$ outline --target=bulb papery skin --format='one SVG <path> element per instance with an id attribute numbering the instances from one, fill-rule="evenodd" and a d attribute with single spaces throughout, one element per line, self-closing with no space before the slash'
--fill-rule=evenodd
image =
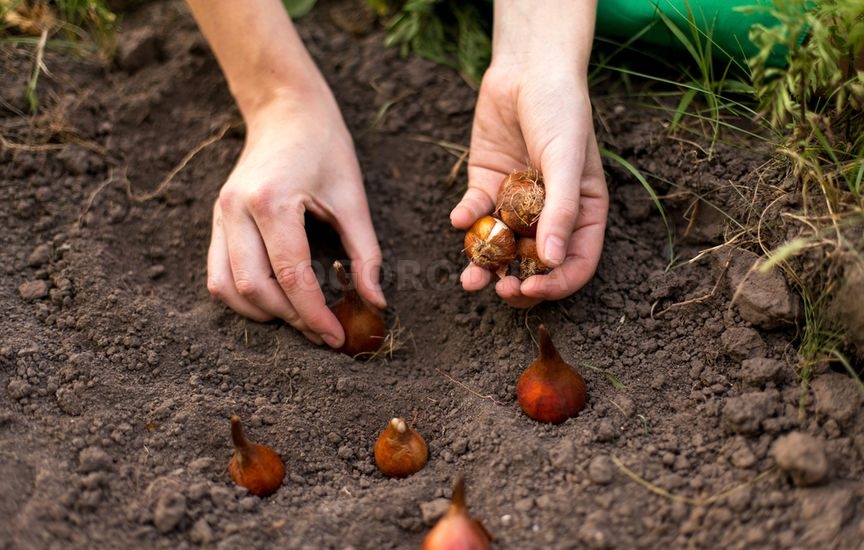
<path id="1" fill-rule="evenodd" d="M 487 550 L 491 548 L 492 537 L 480 521 L 470 516 L 467 511 L 465 496 L 465 485 L 464 476 L 460 475 L 455 482 L 450 506 L 447 513 L 440 519 L 424 539 L 421 550 Z"/>
<path id="2" fill-rule="evenodd" d="M 482 526 L 478 526 L 478 522 L 464 514 L 452 515 L 448 514 L 437 523 L 424 540 L 422 550 L 486 550 L 492 548 L 488 536 Z"/>
<path id="3" fill-rule="evenodd" d="M 539 335 L 540 351 L 539 357 L 523 372 L 517 384 L 517 399 L 525 414 L 536 421 L 554 424 L 559 424 L 576 415 L 587 403 L 587 386 L 583 377 L 560 357 L 546 331 L 545 327 L 541 326 Z"/>
<path id="4" fill-rule="evenodd" d="M 228 466 L 229 474 L 234 482 L 247 489 L 250 493 L 260 497 L 265 497 L 275 493 L 281 485 L 285 475 L 284 463 L 276 452 L 267 446 L 251 442 L 245 439 L 238 416 L 233 416 L 231 420 L 232 439 L 234 443 L 235 449 Z"/>
<path id="5" fill-rule="evenodd" d="M 385 339 L 387 331 L 385 321 L 379 312 L 372 306 L 367 303 L 353 290 L 348 290 L 356 295 L 352 297 L 344 296 L 331 306 L 331 310 L 342 325 L 345 335 L 345 341 L 338 351 L 353 357 L 373 354 L 380 349 Z"/>
<path id="6" fill-rule="evenodd" d="M 491 216 L 484 216 L 476 221 L 465 235 L 464 242 L 465 253 L 472 262 L 485 269 L 503 275 L 506 271 L 508 264 L 516 258 L 516 242 L 514 233 L 504 222 Z"/>
<path id="7" fill-rule="evenodd" d="M 329 308 L 343 327 L 345 338 L 343 345 L 337 350 L 352 357 L 365 356 L 371 356 L 380 349 L 386 337 L 387 329 L 383 316 L 379 310 L 364 300 L 354 288 L 350 286 L 350 277 L 340 262 L 336 261 L 334 265 L 344 295 Z"/>
<path id="8" fill-rule="evenodd" d="M 497 196 L 495 214 L 518 235 L 532 237 L 536 235 L 537 224 L 545 202 L 545 187 L 542 174 L 536 168 L 529 168 L 524 170 L 514 171 L 503 180 Z"/>
<path id="9" fill-rule="evenodd" d="M 376 465 L 383 474 L 389 477 L 400 478 L 408 477 L 422 469 L 428 461 L 428 446 L 423 437 L 412 427 L 408 426 L 402 418 L 393 418 L 379 436 L 374 447 L 374 453 Z"/>
<path id="10" fill-rule="evenodd" d="M 530 237 L 523 237 L 518 239 L 516 245 L 518 265 L 518 279 L 524 280 L 532 276 L 545 273 L 548 267 L 540 260 L 535 239 Z"/>

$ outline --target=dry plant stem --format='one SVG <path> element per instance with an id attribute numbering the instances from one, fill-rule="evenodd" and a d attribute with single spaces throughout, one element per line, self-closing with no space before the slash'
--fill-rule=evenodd
<path id="1" fill-rule="evenodd" d="M 453 383 L 458 385 L 470 393 L 482 399 L 487 399 L 496 405 L 503 405 L 503 403 L 499 402 L 490 394 L 484 395 L 471 388 L 464 383 L 457 380 L 448 374 L 444 372 L 439 369 L 436 369 L 436 373 L 437 372 L 446 378 Z"/>
<path id="2" fill-rule="evenodd" d="M 773 466 L 758 475 L 752 479 L 710 496 L 699 498 L 688 497 L 680 495 L 675 495 L 664 489 L 648 481 L 637 474 L 627 467 L 618 457 L 613 455 L 611 458 L 614 464 L 629 478 L 649 491 L 660 496 L 675 502 L 680 502 L 696 506 L 702 506 L 711 504 L 754 484 L 764 479 L 776 471 L 777 467 Z"/>
<path id="3" fill-rule="evenodd" d="M 8 141 L 3 135 L 0 135 L 0 144 L 4 148 L 15 150 L 30 151 L 46 151 L 57 150 L 65 148 L 66 144 L 62 143 L 52 144 L 27 144 Z"/>
<path id="4" fill-rule="evenodd" d="M 411 135 L 407 138 L 415 141 L 437 145 L 441 147 L 454 156 L 458 157 L 469 152 L 469 147 L 465 145 L 445 140 L 438 139 L 423 135 Z"/>
<path id="5" fill-rule="evenodd" d="M 188 152 L 184 157 L 163 179 L 152 192 L 138 195 L 133 192 L 131 182 L 128 178 L 127 173 L 128 168 L 124 165 L 120 169 L 122 173 L 121 180 L 125 185 L 127 197 L 137 202 L 145 202 L 160 196 L 172 182 L 176 175 L 180 173 L 196 155 L 211 145 L 221 140 L 230 129 L 239 126 L 239 123 L 226 123 L 213 135 L 205 139 Z M 84 208 L 76 222 L 79 228 L 84 217 L 94 203 L 97 196 L 110 184 L 114 181 L 114 166 L 109 168 L 108 176 L 89 195 Z M 6 147 L 8 142 L 0 136 L 0 142 Z M 66 147 L 61 145 L 55 148 Z M 44 146 L 45 150 L 50 147 Z"/>
<path id="6" fill-rule="evenodd" d="M 40 34 L 40 39 L 37 46 L 34 67 L 29 80 L 27 84 L 26 95 L 30 104 L 31 111 L 35 113 L 38 108 L 38 101 L 36 97 L 36 87 L 40 73 L 43 72 L 50 75 L 43 61 L 45 49 L 49 32 L 49 28 L 43 28 Z"/>
<path id="7" fill-rule="evenodd" d="M 84 217 L 92 206 L 96 198 L 114 179 L 114 168 L 110 166 L 106 179 L 101 182 L 89 195 L 83 210 L 79 215 L 76 222 L 76 226 L 80 228 L 83 221 Z"/>
<path id="8" fill-rule="evenodd" d="M 221 140 L 230 129 L 240 126 L 240 123 L 225 123 L 216 133 L 202 141 L 190 150 L 181 160 L 160 182 L 153 191 L 139 195 L 135 194 L 132 188 L 131 182 L 124 176 L 127 192 L 129 198 L 138 202 L 145 202 L 161 195 L 168 186 L 179 173 L 187 166 L 189 162 L 202 151 L 211 145 Z"/>
<path id="9" fill-rule="evenodd" d="M 461 144 L 444 140 L 440 140 L 422 135 L 409 136 L 409 139 L 420 142 L 433 144 L 441 147 L 450 154 L 456 157 L 456 161 L 451 168 L 446 181 L 447 187 L 452 187 L 458 177 L 459 172 L 467 159 L 470 151 L 469 147 Z"/>
<path id="10" fill-rule="evenodd" d="M 406 329 L 402 326 L 398 316 L 397 316 L 392 327 L 387 332 L 379 349 L 371 353 L 359 353 L 354 357 L 368 361 L 372 361 L 384 357 L 392 359 L 395 352 L 405 347 L 405 339 L 402 335 Z"/>
<path id="11" fill-rule="evenodd" d="M 655 301 L 652 305 L 650 314 L 652 319 L 660 317 L 671 310 L 693 304 L 697 303 L 701 303 L 708 300 L 714 296 L 723 278 L 731 263 L 731 257 L 725 263 L 722 270 L 710 292 L 702 296 L 675 303 L 667 307 L 660 311 L 655 313 L 654 310 L 659 301 Z M 734 298 L 729 303 L 734 303 Z"/>

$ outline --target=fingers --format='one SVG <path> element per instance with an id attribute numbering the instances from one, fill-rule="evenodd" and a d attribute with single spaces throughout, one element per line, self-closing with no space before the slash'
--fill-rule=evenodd
<path id="1" fill-rule="evenodd" d="M 472 263 L 470 263 L 461 274 L 460 280 L 464 289 L 468 291 L 476 291 L 480 290 L 488 285 L 492 278 L 492 274 L 491 272 Z"/>
<path id="2" fill-rule="evenodd" d="M 523 294 L 521 288 L 522 284 L 519 279 L 513 276 L 506 276 L 496 283 L 495 289 L 500 298 L 512 307 L 520 309 L 525 309 L 533 306 L 542 301 L 542 298 L 530 297 Z"/>
<path id="3" fill-rule="evenodd" d="M 549 152 L 544 154 L 542 167 L 546 191 L 546 197 L 537 228 L 538 253 L 542 261 L 552 269 L 564 263 L 569 242 L 573 233 L 579 211 L 580 187 L 585 152 L 561 151 L 550 145 Z"/>
<path id="4" fill-rule="evenodd" d="M 266 269 L 275 276 L 275 280 L 271 279 L 282 296 L 295 311 L 295 318 L 285 320 L 297 328 L 317 334 L 331 347 L 338 348 L 344 341 L 344 332 L 339 322 L 328 308 L 312 265 L 310 251 L 304 225 L 304 209 L 301 203 L 294 205 L 261 195 L 254 197 L 248 204 L 253 218 L 245 222 L 239 220 L 234 223 L 253 225 L 252 230 L 259 231 L 264 244 Z M 232 266 L 234 261 L 232 248 Z M 256 257 L 254 261 L 261 261 Z"/>
<path id="5" fill-rule="evenodd" d="M 262 322 L 273 319 L 274 315 L 255 305 L 239 294 L 235 286 L 230 264 L 221 211 L 217 203 L 214 210 L 211 243 L 208 252 L 207 266 L 208 270 L 207 287 L 211 294 L 239 313 L 254 320 Z"/>
<path id="6" fill-rule="evenodd" d="M 333 215 L 333 222 L 341 237 L 342 242 L 351 261 L 351 269 L 354 274 L 358 291 L 362 297 L 381 310 L 387 307 L 387 303 L 380 285 L 380 275 L 382 256 L 365 197 L 362 194 L 351 201 L 347 213 Z"/>
<path id="7" fill-rule="evenodd" d="M 493 211 L 496 203 L 495 199 L 503 176 L 500 172 L 477 167 L 469 167 L 469 187 L 461 200 L 451 212 L 451 222 L 454 227 L 465 230 L 469 229 L 474 222 Z M 463 288 L 468 291 L 477 291 L 487 286 L 492 279 L 491 273 L 472 263 L 463 272 L 460 278 Z"/>
<path id="8" fill-rule="evenodd" d="M 590 198 L 583 201 L 580 213 L 580 225 L 570 242 L 565 262 L 545 275 L 535 276 L 524 281 L 520 289 L 524 296 L 545 300 L 557 300 L 568 296 L 583 287 L 591 278 L 596 270 L 602 249 L 605 227 L 605 204 L 602 198 Z"/>
<path id="9" fill-rule="evenodd" d="M 451 212 L 450 216 L 452 225 L 459 229 L 467 229 L 479 218 L 490 213 L 494 209 L 495 203 L 494 197 L 496 192 L 488 188 L 491 185 L 477 183 L 473 185 L 471 184 L 461 200 Z"/>

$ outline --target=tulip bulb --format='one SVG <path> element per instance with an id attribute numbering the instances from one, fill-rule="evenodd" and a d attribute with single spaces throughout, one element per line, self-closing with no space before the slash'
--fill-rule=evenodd
<path id="1" fill-rule="evenodd" d="M 502 221 L 491 216 L 484 216 L 476 221 L 465 235 L 464 244 L 466 254 L 471 261 L 481 267 L 496 273 L 500 276 L 504 275 L 510 262 L 516 258 L 516 246 L 515 237 L 511 229 Z"/>
<path id="2" fill-rule="evenodd" d="M 539 257 L 536 240 L 530 237 L 523 237 L 517 240 L 516 246 L 518 266 L 518 275 L 519 279 L 524 280 L 534 275 L 546 273 L 547 267 Z"/>
<path id="3" fill-rule="evenodd" d="M 333 304 L 330 308 L 344 329 L 345 339 L 342 347 L 337 350 L 352 357 L 360 355 L 372 355 L 381 348 L 387 332 L 385 322 L 379 310 L 364 300 L 351 284 L 351 279 L 341 262 L 335 261 L 333 265 L 336 271 L 338 280 L 343 291 L 343 296 Z"/>
<path id="4" fill-rule="evenodd" d="M 285 475 L 285 469 L 284 464 L 278 454 L 269 447 L 248 441 L 244 436 L 239 417 L 235 415 L 231 417 L 231 435 L 235 449 L 228 468 L 232 479 L 239 485 L 245 488 L 251 493 L 260 497 L 264 497 L 272 494 L 280 487 Z"/>
<path id="5" fill-rule="evenodd" d="M 447 513 L 442 517 L 425 538 L 422 545 L 422 550 L 452 550 L 456 549 L 473 550 L 487 550 L 491 548 L 492 537 L 480 521 L 470 516 L 467 512 L 465 500 L 465 487 L 464 476 L 460 475 L 455 482 L 450 506 Z"/>
<path id="6" fill-rule="evenodd" d="M 542 175 L 539 170 L 532 168 L 519 171 L 515 171 L 506 177 L 499 188 L 496 204 L 495 214 L 518 235 L 532 237 L 536 235 L 537 224 L 545 201 L 545 187 Z"/>
<path id="7" fill-rule="evenodd" d="M 412 427 L 406 424 L 404 418 L 392 418 L 385 429 L 381 432 L 376 442 L 374 449 L 375 462 L 382 473 L 389 477 L 403 478 L 412 475 L 424 467 L 428 459 L 428 447 L 423 437 Z"/>
<path id="8" fill-rule="evenodd" d="M 540 325 L 538 334 L 539 346 L 539 356 L 522 374 L 517 385 L 517 397 L 522 410 L 531 418 L 540 422 L 558 424 L 577 414 L 585 405 L 587 398 L 587 387 L 584 378 L 561 358 L 544 326 Z"/>

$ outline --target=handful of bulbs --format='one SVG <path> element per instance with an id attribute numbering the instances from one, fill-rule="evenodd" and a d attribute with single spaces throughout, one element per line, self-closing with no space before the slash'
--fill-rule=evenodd
<path id="1" fill-rule="evenodd" d="M 465 253 L 472 262 L 502 277 L 506 276 L 511 262 L 518 260 L 518 277 L 522 280 L 534 275 L 545 273 L 547 266 L 540 260 L 535 240 L 537 224 L 545 202 L 545 187 L 542 172 L 532 167 L 522 170 L 514 171 L 504 178 L 499 188 L 495 210 L 492 215 L 485 216 L 476 221 L 465 235 L 464 242 Z"/>

